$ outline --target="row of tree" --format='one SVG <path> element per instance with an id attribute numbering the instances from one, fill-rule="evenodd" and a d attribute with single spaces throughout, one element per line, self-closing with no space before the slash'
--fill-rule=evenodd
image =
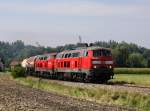
<path id="1" fill-rule="evenodd" d="M 150 49 L 144 48 L 132 43 L 128 43 L 124 42 L 119 43 L 111 40 L 112 41 L 107 42 L 101 41 L 96 41 L 96 42 L 91 44 L 91 45 L 103 47 L 110 48 L 112 49 L 113 56 L 115 63 L 117 67 L 150 67 Z M 82 45 L 78 43 L 76 44 L 69 44 L 62 46 L 58 46 L 54 48 L 52 47 L 46 47 L 38 45 L 39 46 L 25 45 L 23 41 L 18 40 L 18 41 L 12 43 L 4 42 L 0 42 L 0 58 L 2 58 L 5 62 L 6 66 L 8 66 L 12 60 L 21 60 L 28 57 L 45 53 L 58 52 L 68 49 L 74 49 Z"/>
<path id="2" fill-rule="evenodd" d="M 103 42 L 97 41 L 99 42 L 95 42 L 96 45 L 109 48 L 109 47 L 112 48 L 112 51 L 115 62 L 118 67 L 150 67 L 150 49 L 144 48 L 132 43 L 120 42 L 122 43 L 114 42 L 116 41 Z"/>

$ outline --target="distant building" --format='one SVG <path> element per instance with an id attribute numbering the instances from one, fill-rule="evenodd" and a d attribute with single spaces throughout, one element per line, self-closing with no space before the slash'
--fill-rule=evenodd
<path id="1" fill-rule="evenodd" d="M 17 66 L 21 64 L 20 61 L 14 60 L 10 63 L 11 70 L 12 70 Z"/>

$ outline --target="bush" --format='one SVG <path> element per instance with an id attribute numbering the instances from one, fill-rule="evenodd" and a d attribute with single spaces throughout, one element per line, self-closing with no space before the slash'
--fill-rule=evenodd
<path id="1" fill-rule="evenodd" d="M 129 66 L 132 67 L 138 68 L 141 67 L 146 67 L 147 65 L 146 61 L 142 54 L 138 53 L 133 53 L 129 55 L 128 62 Z"/>
<path id="2" fill-rule="evenodd" d="M 13 78 L 24 77 L 26 77 L 25 73 L 25 69 L 20 66 L 16 66 L 12 71 L 11 76 L 12 74 Z"/>

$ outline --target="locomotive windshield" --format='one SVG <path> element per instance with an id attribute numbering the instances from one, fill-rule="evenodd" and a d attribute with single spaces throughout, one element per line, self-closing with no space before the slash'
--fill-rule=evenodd
<path id="1" fill-rule="evenodd" d="M 93 50 L 93 55 L 94 57 L 105 56 L 111 56 L 111 51 L 109 50 Z"/>

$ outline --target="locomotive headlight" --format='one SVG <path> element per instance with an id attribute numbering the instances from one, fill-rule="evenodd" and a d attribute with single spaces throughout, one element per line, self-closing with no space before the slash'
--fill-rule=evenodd
<path id="1" fill-rule="evenodd" d="M 109 68 L 112 69 L 112 66 L 110 64 Z"/>
<path id="2" fill-rule="evenodd" d="M 96 65 L 92 67 L 96 69 L 98 67 Z"/>

